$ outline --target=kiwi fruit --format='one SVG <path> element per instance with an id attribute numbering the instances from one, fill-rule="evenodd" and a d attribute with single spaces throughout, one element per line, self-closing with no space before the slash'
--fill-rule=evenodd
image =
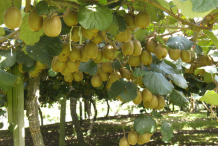
<path id="1" fill-rule="evenodd" d="M 39 69 L 45 69 L 46 67 L 46 65 L 41 63 L 42 62 L 36 61 L 36 67 Z"/>
<path id="2" fill-rule="evenodd" d="M 142 51 L 142 47 L 140 41 L 139 41 L 135 39 L 133 42 L 134 46 L 134 49 L 132 55 L 135 56 L 139 56 L 140 55 Z"/>
<path id="3" fill-rule="evenodd" d="M 137 77 L 136 81 L 136 85 L 137 83 L 140 87 L 144 87 L 144 86 L 143 82 L 142 77 Z"/>
<path id="4" fill-rule="evenodd" d="M 108 79 L 106 86 L 107 89 L 110 89 L 112 85 L 111 81 L 109 80 Z"/>
<path id="5" fill-rule="evenodd" d="M 152 100 L 151 98 L 150 105 L 149 104 L 150 108 L 154 109 L 158 107 L 158 100 L 156 96 L 154 95 L 152 95 Z"/>
<path id="6" fill-rule="evenodd" d="M 144 102 L 143 100 L 143 106 L 146 108 L 150 108 L 150 102 Z"/>
<path id="7" fill-rule="evenodd" d="M 120 71 L 122 78 L 127 78 L 125 79 L 130 80 L 131 74 L 129 70 L 125 68 L 121 68 Z"/>
<path id="8" fill-rule="evenodd" d="M 82 72 L 78 70 L 79 71 L 75 72 L 73 76 L 74 76 L 75 81 L 79 81 L 78 82 L 83 80 L 83 72 Z"/>
<path id="9" fill-rule="evenodd" d="M 68 57 L 70 57 L 68 58 L 72 61 L 79 61 L 81 57 L 80 51 L 78 47 L 74 46 L 75 47 L 72 47 Z"/>
<path id="10" fill-rule="evenodd" d="M 113 71 L 112 73 L 111 71 L 110 78 L 109 76 L 111 83 L 113 83 L 121 78 L 121 75 L 119 71 Z"/>
<path id="11" fill-rule="evenodd" d="M 114 50 L 112 45 L 105 45 L 102 50 L 103 56 L 105 59 L 110 60 L 114 59 L 115 55 L 115 50 Z"/>
<path id="12" fill-rule="evenodd" d="M 67 76 L 71 74 L 71 72 L 66 66 L 61 72 L 62 75 Z"/>
<path id="13" fill-rule="evenodd" d="M 146 65 L 150 65 L 152 62 L 152 57 L 151 53 L 147 50 L 145 50 L 147 49 L 143 50 L 140 56 L 140 57 L 142 64 Z"/>
<path id="14" fill-rule="evenodd" d="M 80 49 L 80 56 L 81 54 L 80 59 L 82 62 L 88 62 L 89 60 L 89 59 L 86 55 L 85 51 L 85 47 L 83 46 L 81 46 Z"/>
<path id="15" fill-rule="evenodd" d="M 67 61 L 68 57 L 70 53 L 70 49 L 69 42 L 64 41 L 63 44 L 62 51 L 58 56 L 59 61 L 63 62 Z"/>
<path id="16" fill-rule="evenodd" d="M 67 82 L 72 82 L 74 77 L 72 73 L 70 75 L 64 76 L 64 80 Z"/>
<path id="17" fill-rule="evenodd" d="M 148 133 L 146 133 L 142 135 L 141 138 L 142 142 L 144 143 L 148 143 L 150 140 L 150 134 Z"/>
<path id="18" fill-rule="evenodd" d="M 142 91 L 142 98 L 143 102 L 151 102 L 152 98 L 152 94 L 153 95 L 147 88 L 143 88 L 145 89 Z"/>
<path id="19" fill-rule="evenodd" d="M 85 46 L 85 53 L 87 57 L 91 59 L 95 59 L 97 57 L 98 53 L 98 48 L 96 44 L 90 41 L 91 42 L 88 42 Z"/>
<path id="20" fill-rule="evenodd" d="M 205 55 L 203 56 L 201 56 L 200 61 L 201 65 L 203 66 L 207 66 L 209 63 L 209 57 Z"/>
<path id="21" fill-rule="evenodd" d="M 182 61 L 187 63 L 191 61 L 191 54 L 189 50 L 181 50 L 180 57 Z"/>
<path id="22" fill-rule="evenodd" d="M 128 26 L 129 26 L 131 30 L 135 30 L 137 28 L 135 24 L 135 19 L 133 14 L 129 13 L 127 14 L 125 14 L 125 18 L 127 25 Z"/>
<path id="23" fill-rule="evenodd" d="M 98 49 L 98 53 L 97 57 L 93 60 L 95 63 L 101 63 L 103 59 L 103 54 L 101 49 Z"/>
<path id="24" fill-rule="evenodd" d="M 139 66 L 140 62 L 140 56 L 134 56 L 130 55 L 128 61 L 129 65 L 134 67 Z"/>
<path id="25" fill-rule="evenodd" d="M 102 65 L 102 70 L 106 73 L 111 73 L 113 70 L 112 66 L 111 61 L 107 62 L 103 62 Z"/>
<path id="26" fill-rule="evenodd" d="M 136 145 L 137 141 L 138 143 L 138 137 L 139 139 L 138 134 L 135 130 L 131 130 L 128 134 L 127 140 L 128 138 L 128 143 L 131 145 Z"/>
<path id="27" fill-rule="evenodd" d="M 101 67 L 100 69 L 99 67 L 98 73 L 102 80 L 103 81 L 108 81 L 109 77 L 109 74 L 104 72 Z"/>
<path id="28" fill-rule="evenodd" d="M 100 87 L 102 84 L 102 80 L 100 76 L 96 74 L 97 75 L 94 75 L 91 79 L 91 83 L 93 87 Z"/>
<path id="29" fill-rule="evenodd" d="M 166 43 L 168 41 L 169 37 L 163 37 L 163 41 Z"/>
<path id="30" fill-rule="evenodd" d="M 128 42 L 130 40 L 131 36 L 131 31 L 128 27 L 125 31 L 118 33 L 120 34 L 115 35 L 115 39 L 119 42 Z"/>
<path id="31" fill-rule="evenodd" d="M 96 28 L 92 28 L 94 29 L 91 29 L 91 31 L 96 33 L 100 31 Z"/>
<path id="32" fill-rule="evenodd" d="M 137 27 L 142 28 L 140 29 L 147 28 L 149 25 L 151 20 L 150 19 L 150 15 L 149 15 L 145 12 L 139 12 L 135 17 L 135 23 Z"/>
<path id="33" fill-rule="evenodd" d="M 134 49 L 134 45 L 132 40 L 127 41 L 129 42 L 124 42 L 121 46 L 121 50 L 124 56 L 125 55 L 131 55 L 133 53 Z"/>
<path id="34" fill-rule="evenodd" d="M 75 62 L 70 60 L 69 58 L 66 63 L 67 68 L 72 72 L 74 72 L 78 71 L 79 66 L 79 62 L 78 64 L 79 61 L 75 61 Z"/>
<path id="35" fill-rule="evenodd" d="M 29 26 L 32 31 L 38 31 L 42 28 L 43 24 L 43 17 L 38 15 L 36 12 L 37 11 L 31 11 L 28 16 L 28 24 Z"/>
<path id="36" fill-rule="evenodd" d="M 4 13 L 4 18 L 3 18 L 5 26 L 10 29 L 12 29 L 20 27 L 20 26 L 22 22 L 22 16 L 21 12 L 18 8 L 14 7 L 11 7 L 7 9 Z"/>
<path id="37" fill-rule="evenodd" d="M 176 61 L 177 60 L 180 58 L 180 50 L 178 49 L 169 49 L 168 52 L 171 59 Z"/>
<path id="38" fill-rule="evenodd" d="M 154 51 L 157 46 L 157 42 L 152 39 L 149 39 L 146 44 L 146 48 L 149 52 L 154 53 Z"/>
<path id="39" fill-rule="evenodd" d="M 57 72 L 61 72 L 65 67 L 66 66 L 66 62 L 62 62 L 58 60 L 58 58 L 54 60 L 54 70 L 55 68 L 54 72 L 56 69 Z M 56 57 L 57 57 L 57 56 L 56 55 Z M 54 59 L 54 58 L 53 57 L 53 59 Z"/>
<path id="40" fill-rule="evenodd" d="M 128 144 L 128 139 L 126 137 L 122 137 L 124 138 L 121 138 L 119 142 L 119 146 L 130 146 L 129 142 Z"/>
<path id="41" fill-rule="evenodd" d="M 159 59 L 163 59 L 167 56 L 168 52 L 167 50 L 163 45 L 159 44 L 155 49 L 154 52 L 157 58 Z"/>
<path id="42" fill-rule="evenodd" d="M 97 36 L 97 32 L 93 32 L 92 30 L 88 29 L 82 28 L 82 32 L 83 36 L 85 36 L 87 39 L 92 40 L 93 38 Z"/>
<path id="43" fill-rule="evenodd" d="M 98 32 L 96 37 L 94 37 L 91 41 L 96 44 L 98 44 L 102 42 L 103 41 L 103 37 L 101 36 L 100 32 Z"/>
<path id="44" fill-rule="evenodd" d="M 138 89 L 137 91 L 137 95 L 135 99 L 134 98 L 133 103 L 137 105 L 141 103 L 142 101 L 142 94 Z M 136 142 L 137 142 L 137 141 L 136 140 Z"/>
<path id="45" fill-rule="evenodd" d="M 53 71 L 58 72 L 58 71 L 55 67 L 55 63 L 57 59 L 58 61 L 58 57 L 57 56 L 53 58 L 52 61 L 51 67 Z"/>
<path id="46" fill-rule="evenodd" d="M 160 110 L 164 108 L 165 104 L 165 98 L 164 100 L 163 96 L 159 95 L 157 95 L 158 102 L 158 106 L 155 108 L 158 110 Z"/>
<path id="47" fill-rule="evenodd" d="M 78 13 L 74 11 L 68 11 L 68 12 L 63 18 L 64 21 L 66 25 L 71 26 L 77 25 L 78 23 Z"/>
<path id="48" fill-rule="evenodd" d="M 123 101 L 119 95 L 115 98 L 117 99 L 121 101 L 122 102 L 126 102 L 124 101 Z"/>
<path id="49" fill-rule="evenodd" d="M 22 68 L 23 68 L 23 64 L 19 64 L 18 67 L 18 68 L 21 73 L 25 73 Z"/>
<path id="50" fill-rule="evenodd" d="M 75 42 L 79 42 L 80 40 L 79 31 L 79 27 L 73 27 L 72 31 L 71 32 L 71 41 Z"/>
<path id="51" fill-rule="evenodd" d="M 39 72 L 31 71 L 30 74 L 31 77 L 38 77 L 39 76 Z"/>
<path id="52" fill-rule="evenodd" d="M 138 139 L 137 144 L 141 145 L 145 143 L 142 141 L 142 135 L 138 135 Z"/>
<path id="53" fill-rule="evenodd" d="M 61 33 L 62 25 L 60 18 L 57 16 L 52 16 L 51 18 L 47 17 L 43 20 L 43 29 L 45 34 L 50 37 L 56 37 Z"/>

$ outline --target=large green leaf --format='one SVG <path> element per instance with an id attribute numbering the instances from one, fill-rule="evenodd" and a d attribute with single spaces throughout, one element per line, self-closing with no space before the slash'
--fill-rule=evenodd
<path id="1" fill-rule="evenodd" d="M 213 74 L 218 73 L 217 69 L 215 65 L 211 65 L 213 66 L 205 66 L 197 68 L 194 73 L 196 76 L 201 70 L 205 70 L 205 72 Z"/>
<path id="2" fill-rule="evenodd" d="M 4 13 L 8 8 L 12 6 L 12 0 L 0 0 L 0 17 L 1 15 L 0 20 L 0 24 L 5 23 L 3 21 L 3 17 Z M 14 2 L 14 6 L 18 8 L 19 10 L 21 7 L 21 1 L 17 1 L 15 0 Z"/>
<path id="3" fill-rule="evenodd" d="M 162 141 L 166 143 L 170 142 L 170 141 L 173 136 L 173 128 L 172 123 L 169 123 L 165 121 L 163 121 L 161 125 L 161 129 L 162 137 L 163 135 Z"/>
<path id="4" fill-rule="evenodd" d="M 11 50 L 0 50 L 0 69 L 3 69 L 8 68 L 12 66 L 16 63 L 16 52 L 14 50 L 10 49 Z"/>
<path id="5" fill-rule="evenodd" d="M 209 83 L 213 82 L 213 79 L 215 76 L 215 74 L 210 74 L 212 73 L 205 72 L 204 75 L 204 82 Z M 213 75 L 213 78 L 212 77 Z"/>
<path id="6" fill-rule="evenodd" d="M 174 14 L 177 13 L 177 8 L 175 6 L 171 5 L 172 4 L 167 2 L 169 1 L 165 0 L 157 0 L 157 1 L 160 5 L 168 10 L 173 12 Z"/>
<path id="7" fill-rule="evenodd" d="M 96 73 L 97 69 L 97 64 L 92 60 L 87 61 L 89 62 L 81 62 L 79 68 L 80 71 L 89 73 L 90 75 L 94 75 Z"/>
<path id="8" fill-rule="evenodd" d="M 102 6 L 94 5 L 92 6 L 80 6 L 78 14 L 78 21 L 81 25 L 83 27 L 87 29 L 92 29 L 96 28 L 101 31 L 106 30 L 111 24 L 113 20 L 113 18 L 112 11 L 106 6 Z"/>
<path id="9" fill-rule="evenodd" d="M 172 76 L 169 76 L 170 80 L 171 78 L 173 82 L 178 86 L 184 89 L 186 89 L 188 86 L 188 84 L 186 80 L 183 75 L 179 74 L 172 74 Z"/>
<path id="10" fill-rule="evenodd" d="M 161 73 L 164 75 L 169 75 L 174 74 L 173 68 L 165 63 L 164 61 L 161 62 L 157 64 L 153 63 L 152 63 L 150 67 L 151 67 L 151 71 L 153 71 Z"/>
<path id="11" fill-rule="evenodd" d="M 218 95 L 215 91 L 211 90 L 208 90 L 203 97 L 200 98 L 200 101 L 203 101 L 207 103 L 207 104 L 218 105 Z"/>
<path id="12" fill-rule="evenodd" d="M 122 79 L 119 80 L 113 83 L 110 89 L 109 89 L 107 93 L 108 93 L 108 97 L 112 99 L 115 99 L 122 91 L 123 89 L 124 91 L 124 88 L 127 82 Z"/>
<path id="13" fill-rule="evenodd" d="M 51 6 L 50 7 L 46 1 L 41 1 L 37 3 L 36 7 L 36 11 L 38 15 L 42 15 L 51 16 L 57 11 L 56 8 L 57 7 Z"/>
<path id="14" fill-rule="evenodd" d="M 42 29 L 37 32 L 33 31 L 29 28 L 28 21 L 28 16 L 27 14 L 24 18 L 20 27 L 19 39 L 23 40 L 24 41 L 26 45 L 33 45 L 39 41 L 41 36 L 44 34 L 43 29 Z"/>
<path id="15" fill-rule="evenodd" d="M 149 116 L 141 115 L 137 117 L 136 117 L 134 121 L 134 128 L 137 132 L 138 133 L 142 135 L 146 133 L 146 132 L 149 133 L 154 133 L 156 129 L 156 121 L 152 118 Z"/>
<path id="16" fill-rule="evenodd" d="M 181 106 L 185 106 L 188 102 L 188 100 L 183 93 L 183 92 L 173 89 L 173 91 L 170 95 L 169 97 L 171 102 L 175 105 Z"/>
<path id="17" fill-rule="evenodd" d="M 134 37 L 141 42 L 144 42 L 145 40 L 144 36 L 147 36 L 148 34 L 148 30 L 146 29 L 139 29 L 134 32 Z"/>
<path id="18" fill-rule="evenodd" d="M 145 71 L 140 68 L 135 68 L 133 74 L 135 77 L 141 77 L 145 75 L 146 75 L 147 71 Z"/>
<path id="19" fill-rule="evenodd" d="M 203 30 L 204 34 L 205 34 L 209 37 L 216 47 L 217 49 L 218 47 L 218 39 L 217 38 L 212 31 L 207 30 Z"/>
<path id="20" fill-rule="evenodd" d="M 23 49 L 18 49 L 16 53 L 17 53 L 16 58 L 17 63 L 22 64 L 23 64 L 27 67 L 30 67 L 34 65 L 35 64 L 35 60 L 34 60 L 31 58 L 26 54 L 21 50 Z"/>
<path id="21" fill-rule="evenodd" d="M 19 82 L 20 78 L 19 80 L 18 76 L 15 76 L 9 73 L 4 71 L 5 70 L 0 69 L 0 80 L 1 78 L 0 84 L 0 88 L 1 88 L 5 91 L 7 91 L 11 89 L 16 83 L 17 82 Z"/>
<path id="22" fill-rule="evenodd" d="M 33 46 L 28 46 L 27 45 L 26 50 L 28 54 L 31 58 L 40 62 L 44 64 L 45 64 L 50 67 L 51 66 L 51 62 L 53 58 L 53 56 L 56 56 L 60 54 L 62 50 L 63 45 L 61 41 L 58 37 L 52 38 L 49 37 L 45 35 L 46 36 L 41 37 L 39 42 L 38 42 Z"/>
<path id="23" fill-rule="evenodd" d="M 107 4 L 107 0 L 99 0 L 99 4 L 104 5 L 106 5 Z"/>
<path id="24" fill-rule="evenodd" d="M 119 94 L 122 100 L 126 102 L 127 102 L 131 101 L 135 99 L 137 95 L 137 88 L 136 84 L 135 84 L 131 82 L 127 82 L 125 85 L 124 90 L 121 90 L 123 91 Z"/>
<path id="25" fill-rule="evenodd" d="M 166 44 L 169 48 L 173 49 L 188 50 L 195 44 L 186 38 L 186 37 L 177 36 L 175 37 L 170 37 L 168 40 Z"/>
<path id="26" fill-rule="evenodd" d="M 170 93 L 171 91 L 172 93 L 173 88 L 174 88 L 172 84 L 160 73 L 150 71 L 148 72 L 147 72 L 145 76 L 143 78 L 143 82 L 144 84 L 148 89 L 150 91 L 154 94 L 166 95 Z"/>
<path id="27" fill-rule="evenodd" d="M 4 28 L 0 27 L 0 36 L 4 36 L 5 35 L 5 31 Z"/>
<path id="28" fill-rule="evenodd" d="M 198 54 L 202 54 L 203 50 L 201 46 L 197 45 L 195 45 L 195 50 L 194 51 Z"/>
<path id="29" fill-rule="evenodd" d="M 216 0 L 191 0 L 193 6 L 192 10 L 195 12 L 206 12 L 211 10 L 217 7 L 218 5 L 218 1 Z"/>
<path id="30" fill-rule="evenodd" d="M 193 10 L 193 6 L 191 0 L 182 0 L 184 1 L 178 0 L 173 0 L 174 5 L 176 5 L 178 9 L 180 9 L 182 14 L 185 16 L 193 19 L 197 17 L 204 17 L 210 13 L 212 11 L 210 10 L 209 10 L 205 12 L 194 12 Z"/>
<path id="31" fill-rule="evenodd" d="M 216 63 L 217 61 L 218 63 L 218 50 L 209 50 L 211 51 L 207 54 L 210 55 Z"/>
<path id="32" fill-rule="evenodd" d="M 199 39 L 197 45 L 201 46 L 205 46 L 203 47 L 202 47 L 204 54 L 208 54 L 209 51 L 213 48 L 214 48 L 213 42 L 207 38 L 208 39 Z"/>

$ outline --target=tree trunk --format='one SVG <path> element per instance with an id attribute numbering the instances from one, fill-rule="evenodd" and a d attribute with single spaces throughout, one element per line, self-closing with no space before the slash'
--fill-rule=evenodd
<path id="1" fill-rule="evenodd" d="M 91 113 L 91 109 L 90 104 L 88 99 L 85 99 L 85 103 L 84 101 L 85 105 L 85 110 L 87 114 L 89 121 L 90 119 Z"/>
<path id="2" fill-rule="evenodd" d="M 94 116 L 94 121 L 96 121 L 97 114 L 97 110 L 95 102 L 93 99 L 90 99 L 90 101 L 93 105 L 95 113 Z"/>
<path id="3" fill-rule="evenodd" d="M 80 113 L 79 111 L 80 115 L 80 125 L 82 125 L 82 121 L 83 123 L 82 118 L 82 102 L 83 101 L 79 100 L 79 105 Z"/>
<path id="4" fill-rule="evenodd" d="M 66 98 L 64 95 L 63 99 L 60 100 L 61 105 L 60 118 L 60 129 L 59 142 L 59 146 L 65 146 L 65 122 L 66 108 Z"/>
<path id="5" fill-rule="evenodd" d="M 41 127 L 43 124 L 43 117 L 42 112 L 40 107 L 39 105 L 38 110 L 40 115 L 41 123 Z"/>
<path id="6" fill-rule="evenodd" d="M 34 146 L 44 146 L 44 144 L 42 136 L 40 129 L 40 125 L 38 115 L 38 102 L 37 102 L 39 95 L 39 94 L 40 76 L 34 78 L 32 77 L 30 78 L 27 87 L 28 91 L 27 95 L 27 99 L 25 100 L 26 112 L 27 110 L 26 114 L 29 121 L 29 127 L 33 141 Z"/>
<path id="7" fill-rule="evenodd" d="M 108 100 L 106 100 L 107 106 L 107 113 L 105 117 L 108 117 L 109 113 L 110 107 Z"/>
<path id="8" fill-rule="evenodd" d="M 74 126 L 76 130 L 77 134 L 77 140 L 80 146 L 84 146 L 86 145 L 83 138 L 83 133 L 81 129 L 81 125 L 80 125 L 76 111 L 76 109 L 77 99 L 72 97 L 70 99 L 70 104 L 71 114 Z"/>

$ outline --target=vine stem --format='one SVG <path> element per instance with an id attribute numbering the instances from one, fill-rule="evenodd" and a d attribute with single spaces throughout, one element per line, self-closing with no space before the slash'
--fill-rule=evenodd
<path id="1" fill-rule="evenodd" d="M 14 0 L 12 0 L 12 7 L 14 7 Z"/>
<path id="2" fill-rule="evenodd" d="M 24 12 L 28 13 L 30 10 L 30 8 L 31 0 L 26 0 L 26 4 L 24 10 Z"/>
<path id="3" fill-rule="evenodd" d="M 122 67 L 123 70 L 124 67 L 119 58 L 117 57 L 116 57 Z"/>
<path id="4" fill-rule="evenodd" d="M 79 8 L 80 5 L 72 2 L 63 1 L 49 0 L 44 0 L 51 3 L 52 4 L 56 5 L 60 5 L 70 7 L 72 7 L 76 9 L 80 9 Z"/>
<path id="5" fill-rule="evenodd" d="M 63 15 L 57 16 L 59 17 L 63 17 L 67 15 L 69 11 L 69 7 L 68 6 L 66 11 Z"/>
<path id="6" fill-rule="evenodd" d="M 4 41 L 18 33 L 20 30 L 21 29 L 19 29 L 15 31 L 10 34 L 7 35 L 7 36 L 0 38 L 0 43 L 4 42 Z"/>
<path id="7" fill-rule="evenodd" d="M 125 138 L 126 136 L 125 134 L 124 123 L 122 123 L 122 127 L 124 135 Z"/>

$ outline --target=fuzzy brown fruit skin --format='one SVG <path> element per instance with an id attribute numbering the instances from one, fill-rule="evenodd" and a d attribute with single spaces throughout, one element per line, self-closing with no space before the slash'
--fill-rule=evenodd
<path id="1" fill-rule="evenodd" d="M 154 51 L 157 46 L 157 44 L 154 40 L 150 39 L 149 39 L 146 44 L 146 48 L 149 52 L 154 53 Z"/>
<path id="2" fill-rule="evenodd" d="M 131 30 L 135 30 L 137 27 L 135 24 L 135 19 L 133 15 L 133 14 L 132 14 L 129 13 L 125 15 L 125 19 L 128 27 L 129 25 L 130 27 Z"/>
<path id="3" fill-rule="evenodd" d="M 103 59 L 103 54 L 101 49 L 98 49 L 98 53 L 97 57 L 93 60 L 95 63 L 101 63 Z"/>
<path id="4" fill-rule="evenodd" d="M 97 57 L 98 53 L 98 48 L 96 44 L 90 41 L 91 42 L 88 42 L 85 46 L 85 53 L 87 57 L 91 59 L 95 59 Z"/>
<path id="5" fill-rule="evenodd" d="M 155 49 L 154 51 L 156 52 L 154 52 L 157 58 L 159 59 L 163 59 L 167 56 L 168 52 L 166 48 L 162 45 L 158 45 Z"/>
<path id="6" fill-rule="evenodd" d="M 168 52 L 171 59 L 176 61 L 177 60 L 180 58 L 180 50 L 178 49 L 169 49 Z"/>
<path id="7" fill-rule="evenodd" d="M 142 28 L 147 28 L 149 25 L 151 20 L 150 19 L 150 15 L 149 15 L 145 12 L 139 12 L 135 17 L 135 23 L 137 27 Z"/>
<path id="8" fill-rule="evenodd" d="M 83 72 L 79 71 L 78 71 L 74 73 L 74 77 L 75 81 L 79 82 L 79 81 L 83 80 Z"/>
<path id="9" fill-rule="evenodd" d="M 71 26 L 77 25 L 78 23 L 78 13 L 73 11 L 71 11 L 67 13 L 63 18 L 64 21 L 66 25 Z"/>
<path id="10" fill-rule="evenodd" d="M 102 80 L 100 76 L 98 75 L 94 75 L 91 80 L 91 83 L 93 87 L 100 87 L 102 83 Z"/>
<path id="11" fill-rule="evenodd" d="M 143 102 L 151 102 L 152 98 L 152 94 L 153 95 L 146 87 L 142 92 L 142 98 Z"/>
<path id="12" fill-rule="evenodd" d="M 181 50 L 181 52 L 180 56 L 182 61 L 187 63 L 191 61 L 191 54 L 189 50 Z"/>
<path id="13" fill-rule="evenodd" d="M 103 56 L 105 59 L 110 60 L 114 59 L 115 55 L 115 50 L 114 50 L 112 45 L 107 45 L 105 46 L 104 46 L 102 50 Z"/>
<path id="14" fill-rule="evenodd" d="M 139 66 L 140 62 L 140 56 L 134 56 L 130 55 L 128 61 L 129 65 L 134 67 Z"/>
<path id="15" fill-rule="evenodd" d="M 133 53 L 134 49 L 134 45 L 132 40 L 129 40 L 129 41 L 122 44 L 121 46 L 121 50 L 124 56 L 125 55 L 131 55 Z"/>
<path id="16" fill-rule="evenodd" d="M 157 95 L 158 102 L 158 106 L 155 108 L 158 110 L 160 110 L 164 108 L 165 104 L 165 100 L 161 95 Z"/>
<path id="17" fill-rule="evenodd" d="M 131 36 L 131 31 L 128 27 L 125 31 L 121 32 L 115 36 L 115 39 L 119 42 L 128 42 L 130 40 Z"/>
<path id="18" fill-rule="evenodd" d="M 61 33 L 62 25 L 60 18 L 58 16 L 54 16 L 51 18 L 46 17 L 43 21 L 43 29 L 46 35 L 50 37 L 56 37 Z"/>
<path id="19" fill-rule="evenodd" d="M 126 137 L 122 137 L 124 138 L 121 138 L 119 142 L 119 146 L 130 146 Z"/>
<path id="20" fill-rule="evenodd" d="M 150 65 L 152 62 L 152 57 L 151 53 L 147 50 L 143 50 L 140 56 L 141 62 L 145 65 Z"/>
<path id="21" fill-rule="evenodd" d="M 140 55 L 142 51 L 142 47 L 140 41 L 136 40 L 133 41 L 134 47 L 134 49 L 132 55 L 135 56 L 139 56 Z"/>
<path id="22" fill-rule="evenodd" d="M 80 41 L 80 37 L 78 33 L 79 33 L 79 27 L 74 27 L 71 32 L 71 41 L 78 42 Z"/>
<path id="23" fill-rule="evenodd" d="M 22 22 L 22 16 L 21 11 L 17 8 L 15 7 L 11 7 L 7 9 L 4 14 L 4 18 L 3 18 L 5 26 L 10 29 L 12 29 L 20 27 L 20 26 Z"/>
<path id="24" fill-rule="evenodd" d="M 141 103 L 142 101 L 142 94 L 138 89 L 137 94 L 136 98 L 133 100 L 133 103 L 137 105 Z M 136 140 L 136 142 L 137 142 L 137 141 Z"/>
<path id="25" fill-rule="evenodd" d="M 208 56 L 203 56 L 200 58 L 200 62 L 202 66 L 206 66 L 209 65 L 209 61 L 210 61 Z"/>
<path id="26" fill-rule="evenodd" d="M 137 142 L 139 137 L 138 138 L 138 133 L 134 130 L 130 131 L 128 134 L 128 138 L 127 136 L 128 140 L 128 143 L 131 145 L 136 145 Z"/>
<path id="27" fill-rule="evenodd" d="M 29 13 L 28 20 L 28 24 L 31 30 L 34 31 L 38 31 L 42 28 L 43 24 L 43 17 L 38 15 L 36 12 L 37 11 L 33 11 Z"/>

